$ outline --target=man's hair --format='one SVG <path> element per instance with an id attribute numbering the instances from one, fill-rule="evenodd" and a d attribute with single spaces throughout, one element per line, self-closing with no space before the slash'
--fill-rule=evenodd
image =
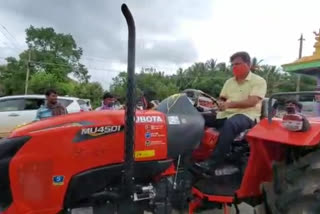
<path id="1" fill-rule="evenodd" d="M 51 95 L 52 94 L 57 94 L 56 90 L 52 89 L 50 89 L 45 92 L 45 96 L 47 96 L 47 97 Z"/>
<path id="2" fill-rule="evenodd" d="M 240 58 L 246 63 L 249 65 L 251 64 L 251 60 L 250 55 L 246 52 L 237 52 L 233 54 L 230 58 L 230 62 L 231 62 L 237 58 L 239 57 Z"/>
<path id="3" fill-rule="evenodd" d="M 114 97 L 111 93 L 107 92 L 103 95 L 103 100 L 109 98 L 114 98 Z"/>
<path id="4" fill-rule="evenodd" d="M 299 108 L 299 110 L 302 110 L 303 106 L 301 103 L 296 100 L 292 99 L 290 100 L 288 100 L 284 103 L 287 104 L 291 104 L 289 103 L 293 104 Z"/>

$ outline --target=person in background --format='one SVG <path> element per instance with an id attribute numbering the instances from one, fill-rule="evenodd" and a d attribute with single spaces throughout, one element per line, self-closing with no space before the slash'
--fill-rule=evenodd
<path id="1" fill-rule="evenodd" d="M 320 94 L 315 94 L 314 99 L 316 102 L 320 102 Z M 318 85 L 315 90 L 317 92 L 319 92 L 320 90 L 320 86 Z"/>
<path id="2" fill-rule="evenodd" d="M 148 89 L 143 91 L 142 95 L 138 101 L 138 104 L 139 102 L 141 107 L 142 105 L 142 109 L 145 110 L 155 109 L 156 108 L 156 104 L 153 102 L 152 101 L 152 97 L 153 99 L 156 95 L 156 93 L 152 90 Z"/>
<path id="3" fill-rule="evenodd" d="M 315 94 L 314 99 L 315 103 L 314 104 L 314 111 L 316 116 L 319 117 L 320 117 L 320 94 Z M 315 90 L 318 92 L 320 91 L 320 86 L 317 86 Z"/>
<path id="4" fill-rule="evenodd" d="M 150 102 L 151 104 L 150 110 L 151 108 L 152 110 L 156 109 L 158 105 L 155 100 L 153 100 Z"/>
<path id="5" fill-rule="evenodd" d="M 37 112 L 35 120 L 36 121 L 52 117 L 56 116 L 63 115 L 67 114 L 67 111 L 65 107 L 58 102 L 57 93 L 55 90 L 51 89 L 47 91 L 46 90 L 45 97 L 46 95 L 46 100 L 45 104 L 40 107 Z"/>
<path id="6" fill-rule="evenodd" d="M 272 106 L 272 112 L 271 110 L 272 117 L 276 117 L 277 115 L 279 104 L 280 103 L 276 100 Z"/>
<path id="7" fill-rule="evenodd" d="M 118 110 L 120 108 L 118 104 L 117 106 L 117 100 L 112 94 L 107 92 L 107 93 L 104 94 L 102 102 L 102 105 L 96 109 L 96 111 L 109 110 Z"/>
<path id="8" fill-rule="evenodd" d="M 285 106 L 287 110 L 290 110 L 297 113 L 301 113 L 303 106 L 301 103 L 293 99 L 289 100 L 287 100 L 285 104 L 287 106 Z"/>

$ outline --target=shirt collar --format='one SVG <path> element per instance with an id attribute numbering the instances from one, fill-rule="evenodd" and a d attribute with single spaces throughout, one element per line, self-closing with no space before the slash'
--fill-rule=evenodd
<path id="1" fill-rule="evenodd" d="M 252 76 L 252 72 L 250 70 L 246 78 L 244 79 L 247 81 L 251 80 Z"/>
<path id="2" fill-rule="evenodd" d="M 252 76 L 252 72 L 250 70 L 246 78 L 245 77 L 245 81 L 247 81 L 251 80 Z M 234 77 L 233 78 L 236 82 L 236 78 Z"/>

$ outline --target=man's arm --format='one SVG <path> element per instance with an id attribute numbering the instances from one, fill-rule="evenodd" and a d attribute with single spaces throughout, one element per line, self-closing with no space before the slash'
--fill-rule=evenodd
<path id="1" fill-rule="evenodd" d="M 227 80 L 224 84 L 222 89 L 221 90 L 220 95 L 218 99 L 222 101 L 226 101 L 228 97 L 227 96 L 227 89 L 229 82 L 229 80 Z"/>
<path id="2" fill-rule="evenodd" d="M 247 99 L 242 101 L 230 102 L 226 102 L 225 105 L 226 108 L 250 108 L 255 106 L 260 102 L 262 98 L 258 96 L 251 96 Z"/>
<path id="3" fill-rule="evenodd" d="M 225 103 L 227 100 L 228 99 L 227 94 L 227 87 L 229 86 L 227 86 L 230 80 L 231 79 L 227 80 L 224 84 L 222 89 L 220 93 L 220 95 L 217 101 L 218 101 L 218 107 L 220 111 L 224 111 L 226 109 L 225 107 Z"/>
<path id="4" fill-rule="evenodd" d="M 40 120 L 40 110 L 41 108 L 37 110 L 36 116 L 37 117 L 33 120 L 36 121 Z"/>

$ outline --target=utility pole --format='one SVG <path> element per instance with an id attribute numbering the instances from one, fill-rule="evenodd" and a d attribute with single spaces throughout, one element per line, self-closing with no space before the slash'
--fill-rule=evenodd
<path id="1" fill-rule="evenodd" d="M 302 57 L 303 43 L 303 41 L 305 41 L 304 37 L 303 39 L 303 34 L 301 34 L 301 37 L 297 40 L 300 41 L 299 50 L 299 59 L 303 58 Z M 299 92 L 300 90 L 301 74 L 298 74 L 297 79 L 296 91 Z"/>
<path id="2" fill-rule="evenodd" d="M 26 77 L 25 86 L 25 94 L 29 93 L 28 92 L 28 85 L 30 72 L 30 68 L 31 52 L 31 48 L 29 48 L 28 54 L 27 69 Z"/>

